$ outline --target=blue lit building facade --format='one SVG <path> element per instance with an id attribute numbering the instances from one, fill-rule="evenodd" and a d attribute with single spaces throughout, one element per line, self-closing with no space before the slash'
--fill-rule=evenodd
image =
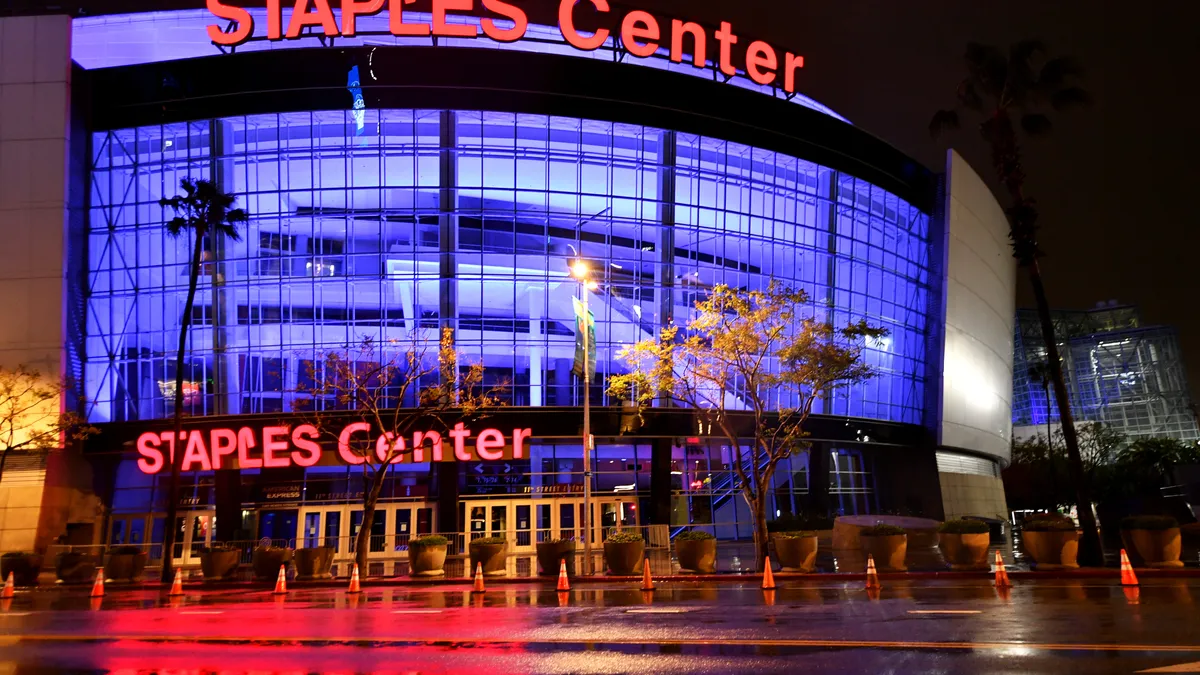
<path id="1" fill-rule="evenodd" d="M 596 519 L 602 527 L 707 525 L 722 538 L 749 537 L 749 517 L 736 488 L 730 449 L 682 410 L 655 410 L 647 427 L 632 432 L 604 382 L 622 369 L 619 350 L 688 317 L 694 302 L 716 284 L 756 290 L 775 280 L 809 292 L 812 313 L 845 323 L 862 319 L 888 329 L 889 337 L 869 344 L 864 357 L 879 375 L 865 384 L 839 390 L 815 412 L 811 450 L 788 460 L 775 477 L 775 512 L 944 514 L 945 473 L 996 475 L 999 457 L 988 447 L 949 447 L 942 441 L 950 362 L 950 224 L 943 180 L 813 101 L 754 84 L 741 75 L 724 84 L 661 58 L 624 59 L 617 41 L 589 54 L 572 50 L 549 28 L 530 26 L 531 39 L 514 43 L 363 36 L 328 46 L 311 38 L 281 44 L 251 43 L 221 54 L 204 37 L 207 12 L 190 10 L 73 19 L 72 190 L 80 213 L 65 257 L 81 277 L 65 313 L 79 328 L 63 351 L 77 379 L 83 414 L 102 431 L 82 450 L 105 489 L 104 544 L 161 542 L 166 478 L 138 472 L 130 441 L 139 429 L 162 428 L 172 414 L 175 350 L 187 286 L 190 241 L 168 237 L 160 199 L 176 195 L 183 177 L 210 179 L 251 215 L 238 241 L 207 241 L 183 376 L 189 428 L 241 419 L 293 421 L 300 392 L 323 357 L 368 338 L 383 346 L 433 339 L 447 327 L 465 360 L 483 364 L 486 385 L 503 385 L 501 420 L 534 430 L 528 457 L 510 462 L 398 464 L 387 486 L 371 550 L 385 556 L 419 531 L 508 536 L 520 550 L 550 536 L 580 536 L 582 484 L 581 399 L 587 385 L 594 405 Z M 361 520 L 361 474 L 345 465 L 187 472 L 175 556 L 184 564 L 231 519 L 240 539 L 267 537 L 294 545 L 345 544 Z M 576 257 L 588 261 L 599 285 L 587 298 L 596 321 L 597 377 L 584 383 L 572 371 L 575 343 L 573 299 L 585 292 L 567 269 Z"/>

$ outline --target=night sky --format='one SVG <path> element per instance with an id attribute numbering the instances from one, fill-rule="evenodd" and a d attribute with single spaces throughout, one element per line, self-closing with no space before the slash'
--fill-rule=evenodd
<path id="1" fill-rule="evenodd" d="M 799 89 L 936 170 L 943 162 L 945 144 L 950 142 L 995 186 L 985 148 L 972 127 L 938 143 L 929 137 L 926 126 L 934 110 L 954 104 L 954 89 L 965 73 L 961 57 L 968 40 L 1005 46 L 1024 38 L 1041 38 L 1054 54 L 1072 55 L 1088 69 L 1084 85 L 1096 99 L 1091 108 L 1055 116 L 1055 133 L 1026 143 L 1027 190 L 1042 206 L 1044 269 L 1051 305 L 1062 308 L 1090 308 L 1107 299 L 1141 306 L 1145 323 L 1174 324 L 1181 333 L 1193 388 L 1200 382 L 1200 313 L 1196 312 L 1198 218 L 1192 200 L 1200 181 L 1200 135 L 1195 131 L 1196 90 L 1192 82 L 1200 62 L 1200 3 L 1169 1 L 1134 5 L 1092 0 L 919 0 L 913 3 L 884 0 L 746 0 L 737 3 L 708 0 L 653 0 L 653 6 L 678 16 L 716 22 L 729 19 L 737 32 L 769 41 L 807 57 Z M 1018 295 L 1018 306 L 1032 305 L 1031 293 L 1022 275 Z"/>

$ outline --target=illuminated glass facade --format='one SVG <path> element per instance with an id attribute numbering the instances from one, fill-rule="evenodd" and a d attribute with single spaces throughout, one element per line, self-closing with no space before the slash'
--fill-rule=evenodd
<path id="1" fill-rule="evenodd" d="M 538 115 L 430 110 L 365 110 L 257 115 L 95 133 L 92 140 L 85 391 L 94 423 L 168 417 L 178 328 L 186 293 L 189 242 L 167 237 L 159 198 L 174 195 L 183 176 L 214 179 L 252 215 L 238 242 L 208 242 L 186 365 L 185 404 L 190 415 L 288 412 L 310 361 L 365 338 L 401 343 L 449 325 L 467 359 L 484 362 L 489 383 L 506 382 L 509 405 L 530 407 L 579 405 L 582 389 L 571 374 L 574 346 L 572 298 L 581 292 L 566 266 L 578 254 L 590 261 L 601 285 L 589 298 L 597 323 L 598 365 L 592 402 L 606 404 L 603 381 L 622 367 L 615 354 L 626 344 L 655 335 L 664 322 L 685 320 L 694 300 L 715 284 L 761 289 L 774 279 L 809 292 L 814 311 L 840 322 L 862 318 L 890 329 L 889 337 L 869 346 L 866 359 L 881 375 L 864 385 L 838 392 L 821 413 L 912 423 L 923 421 L 930 246 L 927 215 L 895 196 L 843 173 L 779 153 L 657 128 Z"/>

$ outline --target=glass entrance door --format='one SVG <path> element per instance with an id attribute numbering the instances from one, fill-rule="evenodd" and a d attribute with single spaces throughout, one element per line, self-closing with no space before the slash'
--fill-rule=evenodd
<path id="1" fill-rule="evenodd" d="M 488 537 L 499 537 L 508 541 L 508 552 L 519 553 L 535 551 L 535 527 L 532 500 L 481 500 L 464 502 L 465 526 L 464 539 L 468 541 Z"/>
<path id="2" fill-rule="evenodd" d="M 200 565 L 200 554 L 203 549 L 211 546 L 213 529 L 215 524 L 215 511 L 195 511 L 185 513 L 176 519 L 176 539 L 172 553 L 175 566 Z"/>

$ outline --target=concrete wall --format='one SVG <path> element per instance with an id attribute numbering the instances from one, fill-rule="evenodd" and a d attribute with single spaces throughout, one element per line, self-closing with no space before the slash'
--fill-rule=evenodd
<path id="1" fill-rule="evenodd" d="M 1016 269 L 1007 240 L 1008 226 L 1005 213 L 983 180 L 955 151 L 947 153 L 946 250 L 946 315 L 942 407 L 939 444 L 947 448 L 959 448 L 985 453 L 1005 463 L 1010 458 L 1011 440 L 1012 380 Z"/>
<path id="2" fill-rule="evenodd" d="M 0 17 L 0 302 L 4 308 L 0 329 L 0 368 L 28 364 L 56 381 L 63 373 L 67 287 L 65 256 L 69 203 L 68 157 L 70 136 L 71 68 L 71 22 L 68 16 Z M 66 486 L 65 458 L 59 453 L 37 468 L 15 467 L 0 479 L 0 551 L 42 548 L 58 533 L 48 525 L 64 526 L 81 494 Z"/>
<path id="3" fill-rule="evenodd" d="M 1008 520 L 1008 511 L 1002 482 L 1000 478 L 987 476 L 952 473 L 939 473 L 944 514 L 947 520 L 970 516 L 981 516 Z"/>

